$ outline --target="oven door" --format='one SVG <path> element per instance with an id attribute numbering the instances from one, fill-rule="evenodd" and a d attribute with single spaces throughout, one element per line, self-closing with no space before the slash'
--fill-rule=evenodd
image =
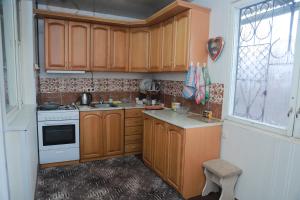
<path id="1" fill-rule="evenodd" d="M 79 121 L 77 120 L 67 120 L 63 121 L 53 121 L 39 122 L 38 127 L 39 145 L 39 149 L 42 150 L 64 149 L 69 148 L 79 148 Z"/>

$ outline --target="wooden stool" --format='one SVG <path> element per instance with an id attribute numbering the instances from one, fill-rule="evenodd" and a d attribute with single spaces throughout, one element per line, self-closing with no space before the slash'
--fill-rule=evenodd
<path id="1" fill-rule="evenodd" d="M 243 171 L 239 168 L 226 161 L 220 159 L 216 159 L 214 160 L 210 160 L 203 163 L 204 168 L 204 173 L 206 177 L 206 182 L 204 188 L 202 192 L 202 196 L 206 196 L 207 195 L 211 192 L 216 192 L 220 191 L 218 186 L 220 186 L 222 190 L 221 196 L 220 196 L 219 200 L 234 200 L 234 190 L 236 182 L 239 176 L 242 172 Z"/>

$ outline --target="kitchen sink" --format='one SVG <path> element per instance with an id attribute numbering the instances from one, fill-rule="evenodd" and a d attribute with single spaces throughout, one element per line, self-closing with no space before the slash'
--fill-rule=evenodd
<path id="1" fill-rule="evenodd" d="M 118 106 L 112 105 L 114 104 L 104 103 L 102 104 L 100 103 L 96 104 L 92 104 L 91 107 L 98 108 L 105 108 L 116 107 Z"/>

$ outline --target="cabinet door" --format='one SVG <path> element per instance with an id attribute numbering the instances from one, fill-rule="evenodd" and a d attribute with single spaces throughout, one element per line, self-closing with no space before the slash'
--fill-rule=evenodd
<path id="1" fill-rule="evenodd" d="M 168 182 L 175 188 L 179 191 L 181 190 L 182 176 L 183 151 L 184 139 L 184 130 L 172 125 L 169 125 L 167 131 L 168 136 L 167 143 L 168 148 L 167 149 L 167 173 L 166 177 Z"/>
<path id="2" fill-rule="evenodd" d="M 166 163 L 167 143 L 167 133 L 165 125 L 165 123 L 161 121 L 157 120 L 155 120 L 154 123 L 154 162 L 153 167 L 154 165 L 154 169 L 161 177 L 165 177 L 166 167 Z"/>
<path id="3" fill-rule="evenodd" d="M 80 115 L 80 158 L 83 159 L 95 158 L 103 156 L 103 140 L 102 121 L 102 117 L 101 113 L 97 112 L 81 112 Z"/>
<path id="4" fill-rule="evenodd" d="M 153 119 L 150 117 L 146 115 L 144 115 L 144 123 L 143 140 L 143 159 L 146 164 L 150 166 L 152 166 L 153 162 Z"/>
<path id="5" fill-rule="evenodd" d="M 188 11 L 175 16 L 174 23 L 174 67 L 173 71 L 186 71 L 188 68 L 188 54 L 189 34 L 189 20 L 190 12 Z"/>
<path id="6" fill-rule="evenodd" d="M 128 63 L 129 37 L 128 29 L 126 28 L 116 27 L 112 27 L 111 30 L 111 62 L 110 71 L 128 71 Z"/>
<path id="7" fill-rule="evenodd" d="M 163 23 L 162 28 L 162 37 L 163 35 L 162 42 L 162 63 L 163 71 L 172 71 L 173 69 L 173 52 L 174 42 L 173 38 L 174 26 L 174 18 L 172 18 Z"/>
<path id="8" fill-rule="evenodd" d="M 114 110 L 112 111 L 107 111 L 103 112 L 103 122 L 104 142 L 104 154 L 107 156 L 115 155 L 119 155 L 123 154 L 124 150 L 124 114 L 123 110 Z"/>
<path id="9" fill-rule="evenodd" d="M 64 70 L 67 68 L 68 56 L 68 22 L 61 20 L 49 19 L 45 19 L 45 69 L 48 70 Z"/>
<path id="10" fill-rule="evenodd" d="M 149 30 L 145 28 L 141 29 L 142 28 L 139 28 L 135 29 L 131 29 L 130 34 L 130 44 L 129 57 L 130 55 L 129 62 L 129 71 L 132 72 L 146 72 L 148 71 L 149 63 L 149 38 L 150 34 Z"/>
<path id="11" fill-rule="evenodd" d="M 89 70 L 90 68 L 90 24 L 86 23 L 74 22 L 69 22 L 69 67 L 68 65 L 69 70 Z"/>
<path id="12" fill-rule="evenodd" d="M 91 26 L 91 71 L 108 71 L 109 66 L 110 52 L 110 31 L 109 26 L 95 25 L 96 24 L 92 25 Z"/>
<path id="13" fill-rule="evenodd" d="M 162 31 L 161 24 L 153 26 L 150 29 L 150 57 L 149 70 L 150 72 L 154 72 L 161 71 L 161 67 L 162 65 L 161 61 L 162 51 Z"/>

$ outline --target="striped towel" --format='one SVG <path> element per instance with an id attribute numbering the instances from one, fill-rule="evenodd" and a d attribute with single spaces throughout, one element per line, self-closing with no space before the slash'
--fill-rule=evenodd
<path id="1" fill-rule="evenodd" d="M 205 103 L 209 101 L 210 95 L 210 89 L 211 81 L 208 69 L 207 67 L 203 67 L 202 69 L 203 79 L 205 83 L 205 97 L 206 98 L 202 99 L 201 103 L 204 105 L 205 105 Z"/>
<path id="2" fill-rule="evenodd" d="M 195 73 L 196 69 L 193 65 L 193 63 L 191 63 L 191 64 L 185 78 L 184 86 L 182 94 L 183 97 L 187 99 L 191 99 L 194 96 L 195 92 Z"/>

